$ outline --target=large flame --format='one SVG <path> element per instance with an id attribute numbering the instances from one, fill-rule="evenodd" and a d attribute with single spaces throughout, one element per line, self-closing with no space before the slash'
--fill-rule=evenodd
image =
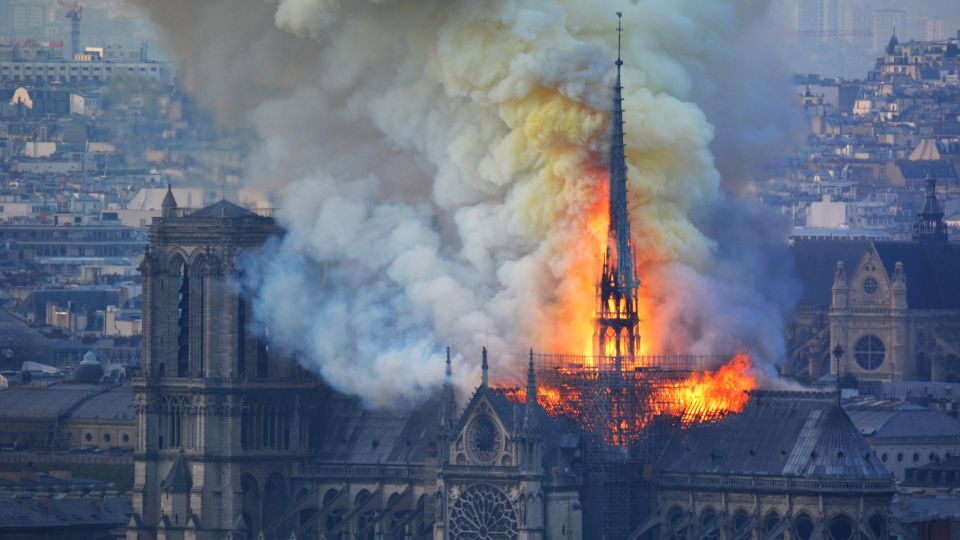
<path id="1" fill-rule="evenodd" d="M 616 446 L 627 446 L 636 441 L 645 428 L 656 419 L 664 419 L 681 427 L 718 420 L 730 414 L 741 412 L 748 402 L 748 391 L 756 389 L 757 377 L 748 355 L 741 354 L 714 371 L 694 372 L 681 379 L 672 380 L 654 375 L 649 371 L 633 371 L 622 374 L 629 382 L 618 389 L 609 389 L 601 395 L 596 395 L 596 370 L 589 367 L 573 367 L 558 371 L 561 383 L 558 387 L 542 386 L 538 389 L 537 402 L 551 416 L 563 416 L 573 419 L 582 429 L 602 435 L 608 444 Z M 526 402 L 526 391 L 522 388 L 500 388 L 501 392 L 514 402 Z M 597 410 L 602 410 L 606 419 L 597 418 Z M 603 400 L 604 404 L 598 409 L 596 400 Z"/>
<path id="2" fill-rule="evenodd" d="M 748 355 L 742 354 L 734 357 L 730 362 L 713 372 L 694 372 L 686 379 L 662 389 L 656 399 L 666 407 L 662 412 L 681 418 L 684 424 L 689 424 L 713 419 L 731 413 L 741 412 L 748 401 L 748 392 L 756 388 L 757 379 Z"/>

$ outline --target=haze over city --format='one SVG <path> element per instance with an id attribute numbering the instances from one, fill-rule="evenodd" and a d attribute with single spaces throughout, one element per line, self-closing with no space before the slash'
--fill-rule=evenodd
<path id="1" fill-rule="evenodd" d="M 946 539 L 960 536 L 960 11 L 951 1 L 704 0 L 0 0 L 0 538 L 537 540 L 782 539 Z"/>

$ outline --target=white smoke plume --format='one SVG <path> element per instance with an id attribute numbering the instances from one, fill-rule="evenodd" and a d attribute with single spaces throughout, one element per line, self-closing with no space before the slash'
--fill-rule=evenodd
<path id="1" fill-rule="evenodd" d="M 783 320 L 792 300 L 782 244 L 785 228 L 754 205 L 728 195 L 746 193 L 750 171 L 784 140 L 785 117 L 778 110 L 775 67 L 755 39 L 765 22 L 765 0 L 486 0 L 129 0 L 150 15 L 166 35 L 172 52 L 190 60 L 186 83 L 226 118 L 247 118 L 261 141 L 249 157 L 248 180 L 276 198 L 288 235 L 272 247 L 259 270 L 258 314 L 276 342 L 296 353 L 335 387 L 379 406 L 417 399 L 443 380 L 443 348 L 449 344 L 467 361 L 455 363 L 456 380 L 466 389 L 477 382 L 480 346 L 490 348 L 493 379 L 521 380 L 526 349 L 580 353 L 589 335 L 600 246 L 606 232 L 593 219 L 605 199 L 607 135 L 617 35 L 615 11 L 623 11 L 625 100 L 631 218 L 643 284 L 646 352 L 727 353 L 749 349 L 757 360 L 774 363 L 784 357 Z"/>

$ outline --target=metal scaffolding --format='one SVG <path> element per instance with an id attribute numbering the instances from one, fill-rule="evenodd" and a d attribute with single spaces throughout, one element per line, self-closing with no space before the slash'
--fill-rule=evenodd
<path id="1" fill-rule="evenodd" d="M 651 469 L 669 435 L 681 426 L 685 418 L 692 416 L 699 421 L 710 420 L 708 411 L 688 411 L 672 397 L 677 393 L 669 391 L 694 373 L 709 370 L 726 362 L 730 358 L 709 356 L 666 356 L 598 357 L 567 355 L 535 355 L 538 386 L 543 389 L 541 403 L 551 415 L 566 416 L 575 421 L 585 435 L 584 466 L 588 504 L 592 505 L 597 522 L 584 526 L 600 532 L 598 538 L 605 540 L 619 540 L 627 537 L 647 512 L 652 511 L 649 480 Z"/>

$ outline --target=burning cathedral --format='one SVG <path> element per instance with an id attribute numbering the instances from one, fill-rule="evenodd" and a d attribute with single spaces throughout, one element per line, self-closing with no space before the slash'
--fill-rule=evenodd
<path id="1" fill-rule="evenodd" d="M 223 201 L 199 210 L 182 209 L 169 191 L 161 215 L 150 227 L 150 243 L 141 267 L 144 283 L 143 374 L 134 381 L 137 422 L 133 513 L 127 529 L 128 540 L 233 539 L 457 539 L 504 540 L 666 538 L 881 538 L 886 533 L 893 482 L 830 394 L 755 391 L 747 357 L 643 356 L 639 331 L 638 276 L 630 233 L 620 69 L 623 63 L 618 53 L 611 128 L 609 182 L 609 234 L 597 287 L 593 356 L 529 353 L 525 385 L 509 389 L 493 385 L 484 349 L 480 385 L 460 408 L 451 381 L 453 366 L 448 352 L 444 390 L 411 411 L 369 410 L 353 397 L 339 394 L 290 359 L 275 353 L 254 323 L 253 294 L 236 285 L 240 256 L 254 256 L 269 237 L 283 233 L 272 218 Z"/>

